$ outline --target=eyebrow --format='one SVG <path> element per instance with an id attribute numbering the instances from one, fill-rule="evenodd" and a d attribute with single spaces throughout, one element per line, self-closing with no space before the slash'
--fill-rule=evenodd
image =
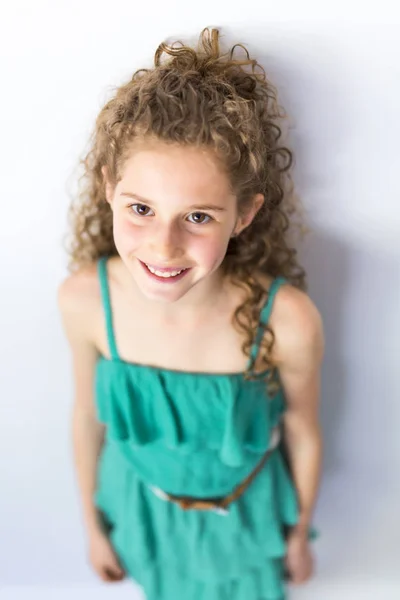
<path id="1" fill-rule="evenodd" d="M 222 212 L 227 210 L 226 208 L 218 205 L 209 204 L 205 205 L 197 205 L 197 204 L 187 208 L 193 210 L 205 210 L 218 211 Z M 126 192 L 121 192 L 121 196 L 125 196 L 136 200 L 145 204 L 155 204 L 150 200 L 145 198 L 138 195 L 134 193 Z"/>

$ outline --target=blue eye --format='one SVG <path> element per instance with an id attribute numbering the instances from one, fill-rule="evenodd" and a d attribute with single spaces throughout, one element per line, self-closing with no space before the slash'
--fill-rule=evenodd
<path id="1" fill-rule="evenodd" d="M 204 213 L 198 212 L 196 212 L 189 215 L 188 219 L 191 223 L 198 224 L 205 224 L 212 220 L 212 218 L 208 215 Z M 192 218 L 192 220 L 189 219 Z"/>
<path id="2" fill-rule="evenodd" d="M 130 206 L 130 207 L 136 215 L 145 217 L 148 216 L 153 216 L 149 214 L 149 213 L 153 212 L 152 211 L 147 205 L 141 204 L 134 204 Z"/>

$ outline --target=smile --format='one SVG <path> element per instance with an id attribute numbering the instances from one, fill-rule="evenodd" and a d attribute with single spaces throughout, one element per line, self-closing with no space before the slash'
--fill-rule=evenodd
<path id="1" fill-rule="evenodd" d="M 171 280 L 175 281 L 182 278 L 188 271 L 188 268 L 164 268 L 152 265 L 139 261 L 148 274 L 154 279 L 161 280 L 166 282 Z"/>
<path id="2" fill-rule="evenodd" d="M 154 274 L 160 277 L 164 277 L 166 278 L 170 277 L 174 277 L 178 275 L 183 271 L 186 269 L 174 270 L 170 270 L 172 271 L 166 270 L 161 270 L 157 268 L 155 268 L 145 263 L 149 271 Z"/>

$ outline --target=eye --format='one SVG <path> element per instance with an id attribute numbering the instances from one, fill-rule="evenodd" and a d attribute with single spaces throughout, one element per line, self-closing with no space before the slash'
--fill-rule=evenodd
<path id="1" fill-rule="evenodd" d="M 153 216 L 149 214 L 151 213 L 154 214 L 151 209 L 147 205 L 141 204 L 134 204 L 130 206 L 132 210 L 136 215 L 145 217 L 148 216 Z"/>
<path id="2" fill-rule="evenodd" d="M 189 215 L 188 219 L 191 223 L 198 224 L 205 224 L 211 221 L 212 217 L 204 213 L 198 212 L 196 212 Z"/>

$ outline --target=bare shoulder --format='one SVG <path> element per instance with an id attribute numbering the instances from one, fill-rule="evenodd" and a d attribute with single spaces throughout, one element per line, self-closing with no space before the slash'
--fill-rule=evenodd
<path id="1" fill-rule="evenodd" d="M 316 306 L 308 294 L 297 288 L 289 284 L 284 284 L 278 291 L 275 300 L 271 320 L 275 326 L 280 329 L 284 327 L 288 330 L 293 330 L 297 335 L 299 331 L 309 334 L 319 328 L 322 324 L 321 316 Z"/>
<path id="2" fill-rule="evenodd" d="M 84 333 L 88 331 L 93 315 L 98 309 L 100 305 L 100 289 L 97 272 L 97 264 L 92 264 L 69 275 L 59 286 L 57 295 L 58 305 L 66 332 L 68 337 L 74 334 L 75 330 Z"/>
<path id="3" fill-rule="evenodd" d="M 322 355 L 324 343 L 323 325 L 320 313 L 308 294 L 289 284 L 284 284 L 277 292 L 271 315 L 270 324 L 275 336 L 275 352 L 277 361 L 295 358 L 302 354 L 306 357 L 312 355 L 318 356 Z"/>
<path id="4" fill-rule="evenodd" d="M 74 378 L 75 396 L 75 404 L 80 413 L 96 420 L 96 413 L 93 392 L 93 381 L 95 369 L 99 354 L 95 340 L 96 336 L 96 324 L 99 320 L 97 317 L 101 308 L 100 287 L 97 272 L 97 265 L 93 264 L 70 275 L 60 284 L 58 291 L 58 304 L 65 334 L 70 346 Z"/>
<path id="5" fill-rule="evenodd" d="M 69 275 L 60 285 L 58 291 L 58 304 L 61 312 L 80 312 L 85 310 L 88 306 L 92 307 L 94 302 L 99 300 L 99 285 L 96 264 L 92 264 Z"/>

